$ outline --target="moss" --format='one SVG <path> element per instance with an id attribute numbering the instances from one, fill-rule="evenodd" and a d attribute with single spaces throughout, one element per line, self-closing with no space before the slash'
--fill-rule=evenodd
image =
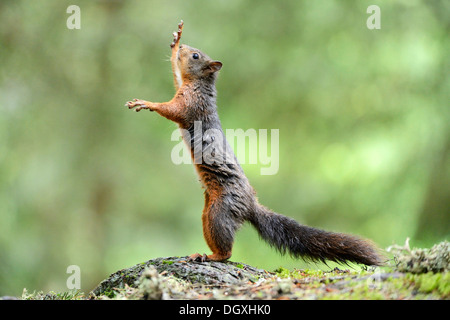
<path id="1" fill-rule="evenodd" d="M 281 267 L 280 267 L 273 271 L 278 277 L 283 278 L 287 278 L 291 277 L 291 273 L 288 269 Z"/>
<path id="2" fill-rule="evenodd" d="M 126 286 L 105 291 L 101 296 L 94 297 L 98 299 L 255 299 L 304 299 L 327 300 L 403 300 L 446 299 L 450 298 L 450 273 L 427 273 L 419 274 L 394 272 L 389 268 L 380 268 L 376 270 L 360 272 L 345 270 L 320 271 L 316 270 L 289 270 L 285 268 L 278 268 L 276 274 L 272 278 L 262 279 L 255 283 L 250 282 L 233 285 L 228 284 L 222 287 L 195 284 L 172 277 L 159 274 L 155 268 L 147 268 L 135 283 L 135 287 Z M 64 293 L 57 294 L 52 292 L 47 294 L 41 292 L 29 294 L 24 290 L 23 299 L 36 300 L 82 299 L 83 295 L 76 293 L 72 294 Z"/>
<path id="3" fill-rule="evenodd" d="M 112 299 L 113 298 L 116 296 L 117 292 L 113 290 L 107 290 L 109 291 L 104 291 L 103 294 L 105 296 Z"/>
<path id="4" fill-rule="evenodd" d="M 435 273 L 429 272 L 422 274 L 409 274 L 408 279 L 415 285 L 415 289 L 421 292 L 426 293 L 434 293 L 440 296 L 445 299 L 450 297 L 450 272 L 440 273 Z"/>
<path id="5" fill-rule="evenodd" d="M 343 270 L 337 268 L 328 271 L 309 269 L 299 269 L 289 270 L 281 266 L 272 273 L 262 270 L 256 270 L 254 282 L 247 274 L 245 281 L 227 282 L 226 276 L 232 276 L 239 280 L 245 272 L 253 267 L 240 263 L 231 262 L 223 263 L 211 263 L 211 269 L 218 272 L 219 276 L 215 278 L 216 282 L 207 282 L 204 278 L 207 274 L 198 271 L 209 264 L 202 263 L 197 268 L 195 263 L 190 265 L 182 259 L 166 258 L 158 258 L 157 264 L 150 262 L 116 272 L 110 276 L 109 282 L 100 284 L 98 294 L 90 294 L 89 299 L 261 299 L 370 300 L 399 300 L 450 299 L 450 274 L 446 263 L 448 249 L 447 242 L 428 249 L 417 249 L 411 250 L 403 246 L 394 261 L 409 261 L 412 257 L 415 262 L 406 266 L 411 268 L 406 271 L 400 265 L 396 264 L 387 267 Z M 85 299 L 87 298 L 80 292 L 46 293 L 41 292 L 29 294 L 25 289 L 21 299 L 38 300 Z M 417 273 L 416 270 L 424 270 L 422 262 L 426 261 L 426 272 Z"/>

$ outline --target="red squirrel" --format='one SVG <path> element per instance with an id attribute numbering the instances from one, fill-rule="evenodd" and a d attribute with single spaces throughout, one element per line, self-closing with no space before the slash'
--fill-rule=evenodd
<path id="1" fill-rule="evenodd" d="M 223 63 L 212 59 L 200 50 L 179 43 L 184 25 L 182 21 L 178 26 L 178 31 L 173 33 L 174 39 L 171 45 L 171 61 L 176 95 L 168 102 L 158 103 L 135 99 L 126 103 L 127 108 L 137 111 L 144 109 L 156 112 L 162 116 L 178 124 L 179 128 L 184 130 L 183 138 L 190 148 L 195 167 L 205 190 L 205 202 L 202 217 L 204 237 L 213 254 L 208 255 L 192 254 L 189 259 L 199 261 L 225 261 L 231 257 L 235 233 L 246 220 L 256 228 L 261 238 L 283 254 L 290 253 L 292 257 L 324 262 L 328 260 L 342 263 L 353 262 L 368 265 L 382 265 L 382 259 L 378 249 L 368 241 L 351 235 L 326 231 L 303 225 L 290 218 L 272 211 L 259 203 L 255 192 L 225 138 L 217 110 L 215 81 Z M 202 137 L 200 143 L 195 141 L 194 122 L 201 122 Z M 213 158 L 206 159 L 205 154 Z M 218 161 L 224 158 L 228 161 Z"/>

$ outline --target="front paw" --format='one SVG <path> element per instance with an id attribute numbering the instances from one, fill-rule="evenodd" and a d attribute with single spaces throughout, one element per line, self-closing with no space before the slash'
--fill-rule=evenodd
<path id="1" fill-rule="evenodd" d="M 132 101 L 129 101 L 124 105 L 131 109 L 135 108 L 135 111 L 138 112 L 143 109 L 150 109 L 150 107 L 146 104 L 148 104 L 147 101 L 146 101 L 139 99 L 133 99 Z"/>
<path id="2" fill-rule="evenodd" d="M 178 31 L 173 33 L 173 37 L 174 39 L 170 46 L 172 48 L 174 48 L 179 45 L 179 44 L 181 37 L 184 23 L 182 19 L 181 21 L 178 25 Z"/>

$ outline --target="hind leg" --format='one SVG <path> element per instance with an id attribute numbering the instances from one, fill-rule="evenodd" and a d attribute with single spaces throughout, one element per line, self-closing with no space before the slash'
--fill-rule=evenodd
<path id="1" fill-rule="evenodd" d="M 190 256 L 190 260 L 213 261 L 224 261 L 230 258 L 232 254 L 232 247 L 233 245 L 235 232 L 239 226 L 234 222 L 232 217 L 230 217 L 230 211 L 219 196 L 210 202 L 208 195 L 205 202 L 205 206 L 202 217 L 204 238 L 212 252 L 211 255 L 203 256 L 197 253 Z"/>

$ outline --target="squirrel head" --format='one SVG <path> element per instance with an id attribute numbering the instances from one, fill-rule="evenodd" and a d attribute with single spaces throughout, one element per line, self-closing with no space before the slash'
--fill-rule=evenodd
<path id="1" fill-rule="evenodd" d="M 217 73 L 221 68 L 223 64 L 219 61 L 212 60 L 209 56 L 197 49 L 184 44 L 181 44 L 179 48 L 177 56 L 177 65 L 182 79 L 189 81 L 200 79 L 209 80 L 214 81 Z"/>

